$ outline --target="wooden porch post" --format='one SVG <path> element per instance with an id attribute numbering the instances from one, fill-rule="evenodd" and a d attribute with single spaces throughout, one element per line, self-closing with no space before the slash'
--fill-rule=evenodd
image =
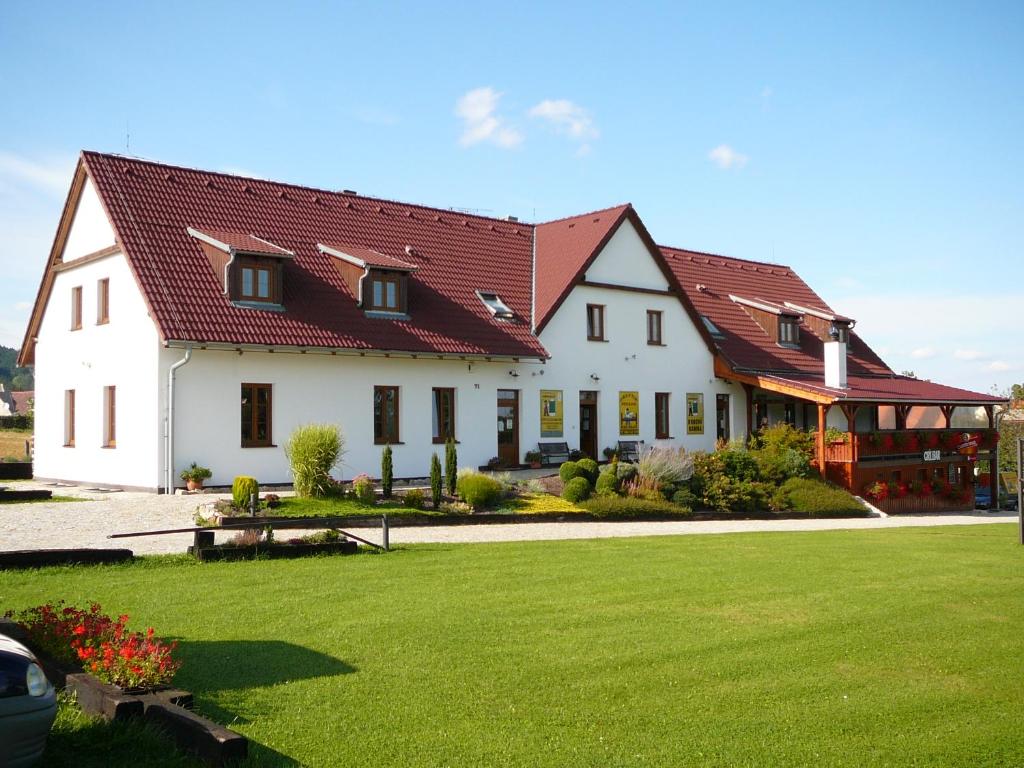
<path id="1" fill-rule="evenodd" d="M 945 421 L 944 429 L 951 429 L 951 418 L 956 406 L 948 405 L 943 405 L 939 407 Z"/>
<path id="2" fill-rule="evenodd" d="M 752 384 L 743 383 L 743 387 L 746 397 L 746 410 L 747 414 L 746 435 L 746 443 L 749 444 L 752 436 L 753 404 L 753 392 L 754 388 Z"/>
<path id="3" fill-rule="evenodd" d="M 817 439 L 819 462 L 819 469 L 822 479 L 826 479 L 826 442 L 825 438 L 826 420 L 830 406 L 819 403 L 817 407 L 818 409 L 818 422 Z"/>
<path id="4" fill-rule="evenodd" d="M 994 447 L 989 449 L 989 484 L 991 504 L 990 509 L 996 510 L 1000 510 L 999 499 L 998 468 L 997 464 L 998 456 L 998 444 Z M 993 405 L 984 405 L 990 431 L 995 428 L 994 409 Z"/>
<path id="5" fill-rule="evenodd" d="M 851 461 L 855 466 L 858 460 L 858 446 L 856 438 L 856 416 L 860 406 L 859 404 L 842 404 L 841 408 L 848 421 L 848 438 L 851 447 L 850 449 Z"/>

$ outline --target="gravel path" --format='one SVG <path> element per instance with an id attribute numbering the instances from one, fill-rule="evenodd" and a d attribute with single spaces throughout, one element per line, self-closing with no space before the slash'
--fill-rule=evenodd
<path id="1" fill-rule="evenodd" d="M 191 533 L 113 540 L 106 538 L 111 533 L 190 527 L 193 523 L 193 514 L 198 504 L 220 498 L 229 498 L 229 494 L 170 496 L 131 492 L 101 493 L 75 487 L 50 489 L 57 495 L 80 497 L 85 501 L 1 505 L 0 510 L 0 551 L 81 547 L 99 548 L 126 547 L 138 554 L 182 553 L 193 542 Z M 977 512 L 925 516 L 828 520 L 784 520 L 636 522 L 583 522 L 473 525 L 424 527 L 392 527 L 391 544 L 486 542 L 574 539 L 751 532 L 879 529 L 939 525 L 969 525 L 1016 521 L 1015 512 L 991 513 Z M 379 531 L 360 530 L 357 534 L 378 542 Z M 10 484 L 14 488 L 45 488 L 29 481 Z M 218 533 L 218 542 L 231 534 Z M 301 535 L 290 531 L 287 536 Z"/>

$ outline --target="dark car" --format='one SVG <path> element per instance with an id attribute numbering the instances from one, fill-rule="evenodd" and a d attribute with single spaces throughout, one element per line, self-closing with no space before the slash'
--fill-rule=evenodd
<path id="1" fill-rule="evenodd" d="M 0 635 L 0 765 L 4 768 L 16 768 L 33 765 L 41 756 L 45 748 L 47 737 L 56 715 L 56 694 L 34 655 L 22 644 L 4 635 Z"/>

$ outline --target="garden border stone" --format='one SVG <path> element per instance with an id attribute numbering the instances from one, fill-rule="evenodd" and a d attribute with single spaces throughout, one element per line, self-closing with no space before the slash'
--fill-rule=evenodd
<path id="1" fill-rule="evenodd" d="M 187 552 L 201 561 L 228 561 L 250 559 L 260 556 L 270 559 L 287 559 L 326 554 L 355 554 L 358 550 L 358 542 L 348 540 L 316 544 L 287 544 L 283 543 L 261 544 L 243 547 L 226 545 L 210 546 L 190 546 Z"/>
<path id="2" fill-rule="evenodd" d="M 31 480 L 33 477 L 33 466 L 32 462 L 0 462 L 0 479 L 7 480 Z"/>
<path id="3" fill-rule="evenodd" d="M 15 503 L 28 501 L 47 500 L 52 498 L 52 491 L 43 489 L 34 489 L 30 490 L 18 489 L 9 489 L 4 487 L 0 487 L 0 504 L 5 503 Z"/>

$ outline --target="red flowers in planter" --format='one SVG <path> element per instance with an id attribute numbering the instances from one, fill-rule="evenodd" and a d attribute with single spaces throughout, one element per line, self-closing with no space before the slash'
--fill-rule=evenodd
<path id="1" fill-rule="evenodd" d="M 930 496 L 934 491 L 933 485 L 929 482 L 925 482 L 921 484 L 920 489 L 918 495 L 922 497 Z"/>
<path id="2" fill-rule="evenodd" d="M 103 682 L 128 689 L 149 688 L 169 683 L 181 664 L 170 657 L 176 646 L 175 642 L 167 643 L 155 638 L 153 628 L 148 628 L 145 634 L 129 631 L 127 627 L 128 615 L 121 615 L 116 620 L 102 613 L 99 604 L 93 602 L 88 609 L 66 606 L 61 601 L 55 604 L 45 604 L 16 613 L 12 611 L 5 613 L 28 632 L 33 643 L 50 656 L 68 662 L 79 663 Z"/>

